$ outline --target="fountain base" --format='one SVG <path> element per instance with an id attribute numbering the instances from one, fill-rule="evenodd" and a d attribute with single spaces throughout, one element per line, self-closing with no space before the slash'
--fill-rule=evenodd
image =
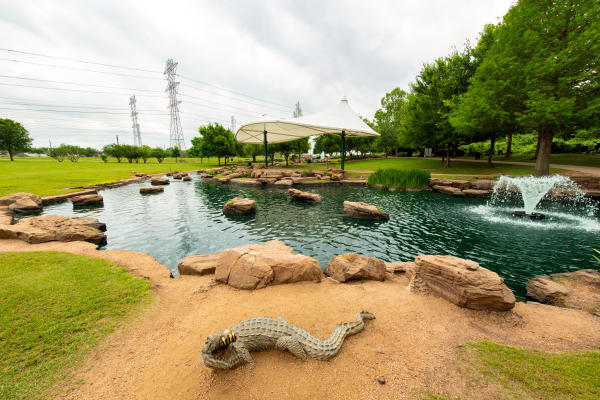
<path id="1" fill-rule="evenodd" d="M 545 219 L 545 215 L 540 213 L 536 213 L 534 212 L 530 214 L 528 214 L 523 211 L 513 211 L 513 216 L 520 218 L 526 218 L 532 220 L 541 220 Z"/>

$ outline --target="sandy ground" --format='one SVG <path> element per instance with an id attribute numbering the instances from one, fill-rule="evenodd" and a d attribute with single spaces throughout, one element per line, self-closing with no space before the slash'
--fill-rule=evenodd
<path id="1" fill-rule="evenodd" d="M 255 291 L 242 291 L 214 283 L 211 276 L 170 279 L 167 268 L 146 254 L 123 250 L 95 250 L 93 245 L 81 242 L 31 245 L 15 240 L 0 240 L 0 251 L 60 250 L 111 260 L 127 268 L 134 274 L 151 280 L 156 299 L 150 309 L 111 335 L 92 352 L 65 387 L 73 389 L 60 395 L 60 399 L 363 399 L 398 399 L 418 397 L 424 390 L 469 398 L 491 398 L 493 389 L 475 382 L 458 371 L 460 355 L 466 342 L 487 339 L 516 346 L 551 351 L 597 348 L 600 343 L 600 319 L 583 312 L 530 303 L 519 303 L 511 313 L 490 313 L 462 309 L 435 297 L 413 294 L 406 289 L 407 280 L 400 276 L 390 281 L 341 284 L 326 280 L 320 283 L 302 283 L 274 286 Z M 326 338 L 338 323 L 353 320 L 361 309 L 376 314 L 377 320 L 367 322 L 364 331 L 346 340 L 338 356 L 327 362 L 312 360 L 301 362 L 287 352 L 271 351 L 253 354 L 256 364 L 254 371 L 243 367 L 230 371 L 213 371 L 198 363 L 206 336 L 253 316 L 279 316 L 319 337 Z M 385 377 L 386 385 L 379 385 L 376 377 Z"/>

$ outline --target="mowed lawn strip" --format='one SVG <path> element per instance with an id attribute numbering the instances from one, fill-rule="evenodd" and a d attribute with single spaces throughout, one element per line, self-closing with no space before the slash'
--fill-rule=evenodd
<path id="1" fill-rule="evenodd" d="M 34 399 L 48 397 L 47 390 L 56 382 L 66 377 L 70 370 L 100 339 L 113 330 L 118 323 L 150 302 L 151 295 L 149 282 L 132 276 L 124 269 L 109 261 L 59 252 L 40 252 L 12 253 L 0 253 L 0 399 Z"/>

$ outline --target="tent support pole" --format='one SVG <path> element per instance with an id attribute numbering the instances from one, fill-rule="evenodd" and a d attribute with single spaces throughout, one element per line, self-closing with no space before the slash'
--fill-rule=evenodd
<path id="1" fill-rule="evenodd" d="M 268 152 L 267 145 L 268 147 L 267 140 L 267 132 L 265 129 L 263 132 L 264 138 L 264 142 L 265 160 L 265 167 L 268 168 Z"/>
<path id="2" fill-rule="evenodd" d="M 344 170 L 345 154 L 345 137 L 346 135 L 344 130 L 342 130 L 341 135 L 341 169 Z"/>

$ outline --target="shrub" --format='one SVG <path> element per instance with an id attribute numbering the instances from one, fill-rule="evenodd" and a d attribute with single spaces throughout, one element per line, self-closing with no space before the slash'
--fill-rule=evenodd
<path id="1" fill-rule="evenodd" d="M 430 177 L 430 172 L 418 169 L 409 169 L 405 170 L 401 169 L 380 169 L 371 175 L 368 180 L 368 184 L 371 185 L 381 184 L 384 188 L 395 187 L 400 189 L 413 188 L 424 188 L 428 186 Z"/>
<path id="2" fill-rule="evenodd" d="M 107 155 L 103 154 L 102 153 L 101 158 L 104 163 L 107 163 L 108 159 Z"/>
<path id="3" fill-rule="evenodd" d="M 322 174 L 322 176 L 327 176 L 328 175 L 328 171 L 325 170 Z"/>

